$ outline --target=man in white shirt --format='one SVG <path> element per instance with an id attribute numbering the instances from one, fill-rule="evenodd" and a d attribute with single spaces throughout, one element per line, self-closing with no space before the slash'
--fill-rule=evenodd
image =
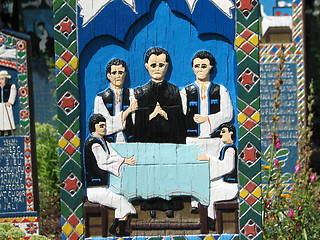
<path id="1" fill-rule="evenodd" d="M 213 132 L 223 123 L 231 121 L 233 116 L 233 108 L 229 93 L 225 87 L 214 83 L 210 81 L 210 77 L 211 73 L 216 66 L 216 62 L 213 55 L 209 52 L 205 51 L 198 51 L 194 56 L 192 60 L 192 68 L 196 78 L 196 81 L 186 87 L 180 92 L 181 96 L 184 114 L 186 115 L 186 128 L 187 133 L 186 144 L 197 146 L 206 153 L 212 155 L 217 155 L 219 152 L 219 138 L 212 138 Z M 198 202 L 192 199 L 192 213 L 198 213 L 197 206 L 198 206 Z"/>
<path id="2" fill-rule="evenodd" d="M 137 213 L 132 204 L 128 202 L 128 200 L 122 196 L 111 192 L 108 188 L 108 179 L 110 173 L 120 178 L 120 169 L 123 164 L 135 165 L 135 160 L 134 156 L 127 158 L 123 158 L 114 150 L 109 146 L 105 136 L 106 132 L 106 121 L 102 114 L 94 114 L 90 117 L 89 128 L 91 134 L 87 139 L 85 145 L 85 161 L 86 173 L 87 197 L 90 202 L 97 203 L 115 209 L 115 220 L 109 230 L 110 233 L 117 236 L 128 236 L 130 233 L 125 230 L 128 215 Z M 116 231 L 119 226 L 119 232 Z"/>
<path id="3" fill-rule="evenodd" d="M 210 203 L 208 209 L 209 225 L 209 229 L 215 230 L 215 218 L 216 220 L 215 202 L 220 201 L 231 200 L 236 198 L 238 193 L 237 174 L 237 149 L 234 143 L 236 136 L 236 129 L 232 124 L 228 123 L 224 123 L 219 127 L 221 139 L 222 146 L 218 157 L 207 154 L 198 155 L 196 159 L 204 161 L 209 161 L 210 165 Z"/>
<path id="4" fill-rule="evenodd" d="M 133 89 L 128 89 L 123 86 L 125 81 L 126 73 L 127 69 L 126 64 L 123 60 L 117 59 L 113 59 L 107 64 L 106 71 L 106 78 L 110 81 L 110 86 L 96 96 L 94 104 L 94 113 L 100 113 L 106 118 L 107 124 L 107 142 L 128 142 L 132 141 L 133 133 L 133 125 L 134 119 L 132 113 L 138 108 L 137 102 L 134 97 Z"/>

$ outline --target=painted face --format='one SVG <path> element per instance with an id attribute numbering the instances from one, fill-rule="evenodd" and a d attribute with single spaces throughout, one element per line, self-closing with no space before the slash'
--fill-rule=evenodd
<path id="1" fill-rule="evenodd" d="M 230 144 L 233 143 L 232 136 L 233 132 L 229 132 L 228 128 L 224 127 L 226 128 L 222 128 L 221 131 L 220 135 L 221 137 L 222 142 L 226 144 Z"/>
<path id="2" fill-rule="evenodd" d="M 107 77 L 109 80 L 111 85 L 117 88 L 122 88 L 122 87 L 124 83 L 126 74 L 125 69 L 126 68 L 121 65 L 113 65 L 112 64 L 110 73 L 107 73 Z"/>
<path id="3" fill-rule="evenodd" d="M 95 129 L 98 136 L 99 134 L 99 137 L 102 137 L 106 135 L 106 122 L 100 122 L 96 124 L 95 125 Z"/>
<path id="4" fill-rule="evenodd" d="M 0 76 L 0 86 L 3 87 L 4 86 L 6 82 L 6 78 L 2 76 Z"/>
<path id="5" fill-rule="evenodd" d="M 205 58 L 206 59 L 195 58 L 193 61 L 193 65 L 192 70 L 193 68 L 194 73 L 196 76 L 197 80 L 204 81 L 209 81 L 210 79 L 210 72 L 212 68 L 212 67 L 210 64 L 210 63 L 209 59 Z"/>
<path id="6" fill-rule="evenodd" d="M 158 55 L 152 54 L 149 58 L 147 63 L 145 63 L 145 66 L 152 80 L 157 80 L 159 81 L 164 80 L 164 77 L 167 71 L 168 67 L 169 64 L 166 61 L 166 56 L 167 55 L 163 54 Z"/>

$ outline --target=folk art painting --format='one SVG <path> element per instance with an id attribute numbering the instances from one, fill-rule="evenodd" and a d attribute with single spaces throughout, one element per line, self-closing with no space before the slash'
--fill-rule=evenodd
<path id="1" fill-rule="evenodd" d="M 38 202 L 37 179 L 35 172 L 36 161 L 34 151 L 35 151 L 33 113 L 32 86 L 30 66 L 30 50 L 29 37 L 22 34 L 4 30 L 0 32 L 0 181 L 1 185 L 0 190 L 0 222 L 10 222 L 22 229 L 26 232 L 26 239 L 30 238 L 34 234 L 39 234 L 38 213 Z"/>
<path id="2" fill-rule="evenodd" d="M 153 235 L 182 235 L 186 238 L 205 236 L 217 239 L 261 239 L 261 227 L 260 150 L 258 48 L 259 6 L 257 1 L 220 1 L 216 0 L 182 1 L 99 1 L 81 1 L 76 2 L 54 1 L 54 14 L 59 130 L 59 139 L 61 175 L 62 219 L 63 239 L 77 239 L 92 236 L 87 212 L 100 204 L 106 207 L 109 213 L 108 236 L 139 238 L 148 238 Z M 229 234 L 218 234 L 216 227 L 222 219 L 217 219 L 218 203 L 235 205 L 233 212 L 237 213 L 236 226 Z"/>

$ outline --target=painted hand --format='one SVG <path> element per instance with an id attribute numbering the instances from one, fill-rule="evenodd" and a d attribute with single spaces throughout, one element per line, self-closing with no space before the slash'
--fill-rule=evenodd
<path id="1" fill-rule="evenodd" d="M 12 106 L 13 105 L 9 102 L 7 102 L 4 104 L 8 107 Z"/>
<path id="2" fill-rule="evenodd" d="M 131 158 L 126 158 L 124 159 L 124 163 L 130 165 L 134 165 L 136 162 L 134 156 L 129 157 Z"/>
<path id="3" fill-rule="evenodd" d="M 196 123 L 200 124 L 204 122 L 208 121 L 208 117 L 203 115 L 197 114 L 195 114 L 193 118 L 193 119 Z"/>
<path id="4" fill-rule="evenodd" d="M 205 154 L 198 154 L 197 156 L 197 160 L 204 161 L 210 161 L 209 157 Z"/>
<path id="5" fill-rule="evenodd" d="M 135 112 L 138 108 L 138 103 L 137 99 L 134 99 L 131 103 L 129 107 L 130 111 L 130 113 Z"/>
<path id="6" fill-rule="evenodd" d="M 149 116 L 149 121 L 156 117 L 158 114 L 167 120 L 168 120 L 168 116 L 166 112 L 162 109 L 159 103 L 157 101 L 157 104 L 154 110 Z"/>

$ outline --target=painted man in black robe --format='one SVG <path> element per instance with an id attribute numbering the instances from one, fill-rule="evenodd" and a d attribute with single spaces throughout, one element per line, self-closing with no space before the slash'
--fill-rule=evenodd
<path id="1" fill-rule="evenodd" d="M 185 143 L 185 138 L 184 115 L 183 115 L 181 99 L 178 87 L 168 82 L 164 79 L 166 73 L 169 65 L 169 56 L 166 50 L 156 47 L 155 47 L 148 50 L 145 57 L 145 66 L 151 78 L 149 82 L 143 86 L 136 89 L 135 92 L 135 97 L 138 102 L 138 109 L 136 112 L 134 139 L 137 142 L 164 143 Z"/>

